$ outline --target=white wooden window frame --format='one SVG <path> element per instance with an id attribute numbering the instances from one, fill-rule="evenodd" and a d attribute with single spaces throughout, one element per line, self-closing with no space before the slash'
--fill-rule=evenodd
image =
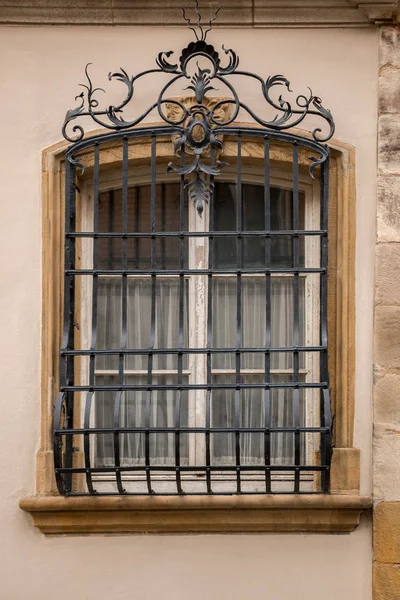
<path id="1" fill-rule="evenodd" d="M 189 276 L 189 347 L 206 347 L 207 323 L 207 276 Z M 320 308 L 318 275 L 306 274 L 301 276 L 305 281 L 305 346 L 319 346 L 319 326 Z M 299 172 L 299 193 L 305 195 L 305 230 L 320 229 L 320 187 L 318 181 L 311 181 L 309 175 Z M 80 324 L 82 348 L 88 349 L 90 345 L 92 286 L 91 277 L 83 276 L 81 283 L 81 313 Z M 93 231 L 93 193 L 91 180 L 87 177 L 81 186 L 81 200 L 80 223 L 81 230 Z M 204 237 L 189 238 L 189 268 L 208 269 L 208 239 Z M 206 390 L 193 390 L 189 403 L 189 426 L 205 427 Z M 202 383 L 207 379 L 206 355 L 190 355 L 188 367 L 182 375 L 189 377 L 189 384 Z M 319 409 L 318 389 L 307 388 L 305 394 L 306 427 L 315 424 Z M 208 231 L 209 215 L 209 206 L 206 205 L 201 219 L 194 206 L 188 202 L 188 223 L 190 231 Z M 199 435 L 189 436 L 189 464 L 205 464 L 205 440 Z M 319 353 L 307 352 L 304 368 L 299 371 L 306 381 L 319 381 Z M 318 265 L 320 259 L 319 236 L 307 236 L 305 240 L 305 267 Z M 121 188 L 121 175 L 116 171 L 100 173 L 99 194 Z M 292 190 L 292 172 L 271 167 L 270 186 Z M 134 173 L 129 175 L 128 186 L 151 185 L 151 180 L 147 168 L 135 168 Z M 263 177 L 254 167 L 242 167 L 242 184 L 254 184 L 263 185 Z M 306 464 L 314 464 L 318 445 L 312 433 L 306 433 Z M 80 256 L 82 268 L 91 268 L 93 252 L 93 240 L 88 238 Z M 176 182 L 171 175 L 166 175 L 165 168 L 159 167 L 157 173 L 157 184 Z M 241 473 L 242 480 L 263 481 L 265 476 L 262 472 Z M 83 382 L 89 377 L 89 357 L 83 357 L 81 363 L 81 378 Z M 275 472 L 272 479 L 284 482 L 293 480 L 293 474 Z M 95 370 L 95 376 L 118 376 L 119 370 Z M 214 472 L 213 476 L 225 481 L 235 480 L 235 474 Z M 227 170 L 220 182 L 236 183 L 235 175 Z M 175 475 L 153 474 L 151 479 L 175 481 Z M 147 370 L 124 370 L 124 375 L 137 376 L 147 375 Z M 153 375 L 177 375 L 177 370 L 152 370 Z M 270 375 L 285 375 L 293 373 L 292 369 L 273 369 Z M 125 480 L 145 480 L 145 475 L 128 474 L 121 477 Z M 265 374 L 263 369 L 243 369 L 242 374 Z M 312 482 L 313 473 L 300 475 L 302 480 Z M 106 475 L 95 475 L 93 480 L 105 480 L 113 478 Z M 194 479 L 195 475 L 182 473 L 182 481 Z M 91 462 L 95 462 L 95 446 L 91 445 Z M 90 426 L 95 427 L 95 414 L 92 410 Z M 81 394 L 81 407 L 85 406 L 85 393 Z M 272 277 L 293 277 L 289 275 L 273 274 Z M 230 373 L 230 370 L 217 370 L 218 374 Z M 135 277 L 143 280 L 146 276 L 139 275 Z M 205 477 L 202 471 L 198 476 Z"/>

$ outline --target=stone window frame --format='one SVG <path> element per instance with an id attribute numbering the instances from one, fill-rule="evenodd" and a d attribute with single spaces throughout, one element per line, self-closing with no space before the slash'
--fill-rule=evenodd
<path id="1" fill-rule="evenodd" d="M 62 329 L 63 303 L 63 251 L 65 154 L 68 144 L 63 141 L 43 150 L 42 173 L 43 202 L 42 207 L 42 345 L 40 443 L 37 458 L 35 496 L 20 499 L 20 507 L 32 515 L 34 525 L 44 533 L 165 532 L 303 531 L 346 532 L 353 530 L 359 522 L 361 513 L 371 506 L 371 498 L 359 495 L 360 467 L 360 450 L 353 447 L 355 391 L 355 225 L 356 221 L 355 152 L 354 147 L 333 139 L 329 145 L 331 150 L 329 220 L 329 252 L 328 325 L 332 407 L 334 418 L 334 444 L 331 475 L 331 491 L 329 495 L 284 495 L 212 497 L 62 497 L 58 495 L 54 476 L 52 428 L 52 416 L 59 375 L 59 351 Z M 242 143 L 242 156 L 256 164 L 264 159 L 263 144 L 244 137 Z M 271 141 L 271 162 L 282 168 L 291 166 L 292 154 L 280 143 Z M 116 147 L 101 150 L 100 161 L 113 169 L 121 162 L 121 152 Z M 172 143 L 162 138 L 157 141 L 157 157 L 172 158 Z M 137 161 L 149 158 L 149 148 L 144 143 L 135 145 Z M 299 155 L 299 167 L 309 165 L 307 153 Z M 306 131 L 294 130 L 297 135 L 307 136 Z M 224 151 L 229 156 L 229 140 Z M 82 459 L 77 452 L 76 461 Z"/>

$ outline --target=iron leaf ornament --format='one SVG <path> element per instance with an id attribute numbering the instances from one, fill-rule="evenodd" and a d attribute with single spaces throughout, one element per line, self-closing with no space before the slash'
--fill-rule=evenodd
<path id="1" fill-rule="evenodd" d="M 321 99 L 308 88 L 308 93 L 298 95 L 292 103 L 284 97 L 284 93 L 292 93 L 289 80 L 280 74 L 263 78 L 255 73 L 239 70 L 239 59 L 236 53 L 222 45 L 223 59 L 213 45 L 207 43 L 207 37 L 220 11 L 221 5 L 204 26 L 199 8 L 199 1 L 195 0 L 195 22 L 187 17 L 186 10 L 182 9 L 187 26 L 195 35 L 195 40 L 183 49 L 177 62 L 171 61 L 174 51 L 160 52 L 156 59 L 156 67 L 131 76 L 122 68 L 117 72 L 108 74 L 109 80 L 117 80 L 127 88 L 126 96 L 120 104 L 100 108 L 100 94 L 105 92 L 103 88 L 93 86 L 89 73 L 90 62 L 85 69 L 87 83 L 81 85 L 83 91 L 75 98 L 79 105 L 67 112 L 62 129 L 63 136 L 72 143 L 81 141 L 85 135 L 84 127 L 76 121 L 82 117 L 90 117 L 98 126 L 117 131 L 123 131 L 139 125 L 152 111 L 156 110 L 164 123 L 179 131 L 179 136 L 174 145 L 175 154 L 194 159 L 188 164 L 168 164 L 168 170 L 185 177 L 188 193 L 200 216 L 213 188 L 212 177 L 219 175 L 225 163 L 217 158 L 223 151 L 223 144 L 220 138 L 224 128 L 235 122 L 241 109 L 267 131 L 284 131 L 300 125 L 308 115 L 320 117 L 328 130 L 324 133 L 321 127 L 316 127 L 311 133 L 313 140 L 321 145 L 321 156 L 324 152 L 322 144 L 333 136 L 335 127 L 331 112 L 323 107 Z M 154 73 L 170 74 L 170 79 L 162 88 L 157 98 L 143 113 L 131 120 L 124 120 L 124 110 L 134 99 L 135 86 L 139 79 Z M 258 81 L 264 101 L 276 113 L 271 120 L 263 119 L 240 99 L 232 83 L 235 75 Z M 197 102 L 188 107 L 175 98 L 168 97 L 168 90 L 182 79 L 182 90 L 192 90 Z M 215 103 L 211 108 L 205 101 L 207 93 L 219 89 L 222 84 L 231 96 Z M 312 177 L 315 169 L 323 159 L 311 158 L 310 173 Z M 167 105 L 173 105 L 178 109 L 172 117 L 167 114 Z M 229 107 L 221 119 L 221 106 Z M 195 64 L 195 73 L 189 71 L 189 66 Z M 205 58 L 208 67 L 200 66 Z M 281 94 L 275 99 L 278 90 L 282 90 Z M 207 164 L 204 156 L 210 156 Z"/>

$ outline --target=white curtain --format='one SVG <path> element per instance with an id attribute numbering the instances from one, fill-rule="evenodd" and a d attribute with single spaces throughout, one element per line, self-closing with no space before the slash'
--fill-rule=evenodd
<path id="1" fill-rule="evenodd" d="M 151 310 L 152 284 L 150 279 L 142 280 L 130 279 L 127 288 L 127 347 L 133 349 L 148 349 L 151 341 Z M 175 279 L 158 279 L 156 285 L 155 348 L 177 347 L 179 340 L 179 281 Z M 99 287 L 98 314 L 98 348 L 119 348 L 121 343 L 122 304 L 121 299 L 121 283 L 110 280 L 104 280 Z M 150 427 L 175 427 L 177 392 L 173 390 L 153 390 L 150 399 Z M 146 412 L 149 400 L 148 391 L 125 391 L 121 397 L 120 427 L 146 427 Z M 150 434 L 149 444 L 151 464 L 172 465 L 175 460 L 175 434 L 160 432 Z M 128 433 L 120 435 L 120 448 L 121 464 L 124 466 L 145 464 L 145 433 Z M 134 371 L 145 372 L 137 375 L 126 374 L 124 378 L 125 384 L 136 385 L 147 385 L 148 356 L 139 354 L 125 357 L 124 372 Z M 96 397 L 96 421 L 98 427 L 110 427 L 113 422 L 114 406 L 116 396 L 115 392 L 97 392 Z M 113 444 L 112 435 L 100 434 L 97 438 L 96 456 L 99 464 L 110 466 L 114 464 Z M 176 355 L 163 354 L 153 356 L 152 371 L 176 371 L 178 366 Z M 164 386 L 175 385 L 179 382 L 177 374 L 152 375 L 152 383 Z M 104 356 L 96 366 L 97 370 L 118 370 L 118 357 Z M 187 391 L 181 394 L 180 426 L 187 426 L 188 418 Z M 187 435 L 182 434 L 180 445 L 182 465 L 188 462 L 188 450 Z M 117 384 L 119 375 L 112 376 L 97 376 L 97 385 Z M 187 313 L 185 309 L 184 343 L 187 343 Z M 186 383 L 188 378 L 183 378 L 182 382 Z M 185 370 L 186 360 L 182 366 Z"/>
<path id="2" fill-rule="evenodd" d="M 232 348 L 236 346 L 237 326 L 237 283 L 235 279 L 215 278 L 213 289 L 213 347 Z M 243 347 L 265 347 L 266 289 L 265 278 L 242 278 L 242 331 L 241 342 Z M 293 345 L 293 279 L 286 277 L 272 277 L 271 282 L 271 343 L 273 347 L 284 347 Z M 239 420 L 241 428 L 262 427 L 264 423 L 264 390 L 255 388 L 241 389 L 239 407 Z M 213 427 L 235 427 L 235 390 L 214 390 L 212 398 L 212 411 Z M 288 389 L 273 389 L 271 393 L 271 426 L 280 427 L 293 425 L 292 391 Z M 251 464 L 264 463 L 264 435 L 260 433 L 243 433 L 241 437 L 240 451 L 242 464 Z M 271 463 L 276 464 L 289 464 L 293 463 L 294 441 L 292 433 L 271 433 Z M 241 384 L 260 384 L 265 381 L 263 353 L 243 353 L 241 357 L 240 369 L 254 372 L 241 375 Z M 235 464 L 235 433 L 215 433 L 213 447 L 214 461 L 218 464 Z M 271 369 L 278 371 L 292 369 L 292 353 L 271 353 Z M 235 354 L 216 354 L 212 368 L 223 371 L 235 370 Z M 214 383 L 235 383 L 237 373 L 222 373 L 214 376 Z M 271 376 L 271 383 L 283 383 L 292 381 L 292 374 L 277 374 Z M 303 336 L 303 293 L 301 293 L 300 320 L 300 335 Z"/>
<path id="3" fill-rule="evenodd" d="M 213 284 L 213 347 L 235 348 L 237 333 L 237 279 L 215 277 Z M 132 280 L 128 282 L 127 299 L 127 348 L 148 348 L 150 344 L 151 326 L 151 302 L 152 284 L 150 279 Z M 263 347 L 265 343 L 265 321 L 266 291 L 264 278 L 242 277 L 242 347 Z M 156 281 L 156 300 L 155 348 L 178 347 L 179 315 L 179 280 L 166 278 Z M 121 343 L 121 282 L 105 278 L 99 285 L 98 306 L 98 348 L 119 348 Z M 293 279 L 288 277 L 272 277 L 271 282 L 271 342 L 274 347 L 293 345 Z M 174 427 L 177 393 L 173 390 L 157 390 L 152 392 L 150 404 L 150 427 Z M 121 397 L 120 427 L 146 427 L 147 391 L 128 391 Z M 264 423 L 264 389 L 243 389 L 240 393 L 240 427 L 261 427 Z M 235 390 L 212 390 L 212 427 L 235 427 Z M 271 393 L 271 425 L 277 427 L 293 425 L 292 389 L 274 389 Z M 175 435 L 161 432 L 150 434 L 150 457 L 153 464 L 172 465 L 175 459 Z M 120 435 L 120 454 L 123 465 L 145 464 L 145 439 L 143 433 Z M 264 437 L 262 433 L 243 433 L 241 437 L 241 459 L 244 464 L 264 463 Z M 235 433 L 217 433 L 212 436 L 213 462 L 222 465 L 235 463 Z M 271 435 L 271 460 L 273 464 L 292 464 L 294 450 L 292 433 L 276 433 Z M 264 383 L 264 353 L 243 353 L 239 369 L 257 371 L 241 375 L 241 383 Z M 235 382 L 235 354 L 213 354 L 212 370 L 220 372 L 213 374 L 213 382 L 221 384 Z M 97 427 L 110 427 L 113 423 L 115 392 L 97 392 L 95 399 Z M 143 354 L 125 357 L 124 371 L 138 371 L 143 373 L 124 375 L 125 383 L 143 385 L 147 383 L 148 356 Z M 114 464 L 112 434 L 100 434 L 97 438 L 97 462 L 106 466 Z M 177 371 L 177 355 L 154 355 L 153 370 Z M 271 369 L 278 371 L 292 369 L 292 353 L 271 353 Z M 118 370 L 118 356 L 97 356 L 96 370 Z M 165 386 L 178 384 L 177 374 L 153 375 L 152 383 Z M 188 425 L 188 394 L 184 391 L 181 396 L 181 426 Z M 182 435 L 180 447 L 182 464 L 188 463 L 188 450 L 187 435 Z M 284 383 L 292 380 L 292 375 L 276 373 L 271 376 L 271 383 Z M 116 375 L 97 376 L 97 384 L 118 384 Z M 185 309 L 184 343 L 187 343 L 188 313 Z M 301 286 L 300 317 L 303 313 L 303 286 Z M 303 337 L 304 323 L 300 318 L 300 333 Z"/>

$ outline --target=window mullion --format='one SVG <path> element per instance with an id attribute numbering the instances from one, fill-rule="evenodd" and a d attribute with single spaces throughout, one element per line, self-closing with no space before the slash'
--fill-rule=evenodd
<path id="1" fill-rule="evenodd" d="M 206 348 L 207 342 L 207 308 L 208 284 L 206 275 L 191 275 L 189 283 L 189 294 L 190 302 L 189 317 L 190 347 L 195 348 Z M 189 269 L 199 269 L 204 270 L 208 268 L 208 238 L 199 236 L 189 237 Z M 206 413 L 206 390 L 198 389 L 191 392 L 190 404 L 191 422 L 195 427 L 205 427 Z M 191 373 L 190 384 L 203 384 L 207 379 L 207 353 L 191 355 L 189 369 Z M 208 231 L 209 217 L 209 208 L 207 204 L 200 217 L 196 209 L 190 202 L 189 209 L 189 230 L 196 233 Z M 205 450 L 205 438 L 201 435 L 195 435 L 189 442 L 189 449 L 191 464 L 204 464 Z"/>
<path id="2" fill-rule="evenodd" d="M 185 279 L 183 271 L 185 266 L 185 240 L 182 233 L 185 227 L 185 184 L 183 174 L 180 179 L 179 202 L 179 227 L 181 234 L 179 240 L 179 267 L 180 271 L 179 280 L 179 289 L 178 330 L 178 349 L 182 349 L 184 345 L 184 293 Z M 181 438 L 180 434 L 181 418 L 182 389 L 178 388 L 176 393 L 175 422 L 176 431 L 175 436 L 175 454 L 176 480 L 177 490 L 179 494 L 183 493 L 181 482 L 181 472 L 179 467 L 181 463 L 180 450 Z M 178 370 L 178 386 L 183 384 L 183 356 L 182 352 L 178 352 L 177 362 Z M 162 237 L 162 249 L 163 263 L 162 268 L 165 269 L 165 239 Z M 165 214 L 165 186 L 163 183 L 162 190 L 162 210 Z M 183 165 L 184 163 L 184 147 L 182 144 L 181 151 L 181 159 Z M 165 223 L 163 223 L 163 229 L 165 232 Z"/>
<path id="3" fill-rule="evenodd" d="M 241 354 L 240 349 L 243 343 L 242 328 L 242 281 L 243 259 L 243 240 L 242 236 L 243 226 L 242 183 L 242 140 L 241 135 L 238 135 L 237 144 L 237 184 L 236 188 L 237 192 L 236 217 L 236 232 L 237 236 L 236 240 L 237 260 L 238 272 L 236 280 L 236 299 L 237 303 L 236 310 L 236 345 L 235 368 L 235 381 L 237 385 L 241 383 Z M 240 424 L 241 402 L 244 400 L 241 394 L 241 390 L 238 386 L 235 390 L 235 451 L 236 473 L 236 485 L 237 493 L 241 493 L 241 452 L 240 445 L 241 441 L 240 436 Z"/>
<path id="4" fill-rule="evenodd" d="M 266 468 L 265 473 L 265 485 L 266 493 L 271 493 L 271 471 L 267 468 L 271 463 L 271 438 L 270 429 L 272 421 L 271 408 L 271 390 L 269 386 L 271 382 L 271 356 L 268 350 L 271 346 L 271 274 L 266 271 L 265 282 L 265 294 L 266 298 L 265 311 L 265 340 L 264 377 L 265 381 L 264 404 L 264 422 L 265 426 L 264 445 L 264 459 Z M 271 216 L 270 161 L 270 142 L 267 136 L 264 140 L 264 223 L 265 231 L 270 231 L 271 227 Z M 271 268 L 271 236 L 265 237 L 265 267 Z"/>
<path id="5" fill-rule="evenodd" d="M 212 376 L 212 355 L 208 351 L 206 357 L 207 385 L 205 413 L 205 424 L 206 428 L 205 441 L 206 479 L 207 493 L 212 493 L 211 478 L 211 446 L 212 442 L 209 430 L 211 426 Z M 210 198 L 208 216 L 208 230 L 210 234 L 208 238 L 208 269 L 211 271 L 214 267 L 214 244 L 215 246 L 214 238 L 210 232 L 214 232 L 215 226 L 214 218 L 215 212 L 214 208 L 215 196 L 215 189 L 214 176 L 210 176 Z M 213 274 L 209 272 L 207 279 L 207 321 L 206 325 L 207 331 L 207 350 L 213 347 L 213 326 L 212 322 L 213 310 Z M 211 162 L 214 163 L 214 150 L 211 148 Z"/>
<path id="6" fill-rule="evenodd" d="M 307 273 L 304 278 L 305 308 L 305 336 L 304 345 L 309 346 L 319 346 L 319 318 L 320 296 L 315 274 Z M 320 206 L 315 197 L 318 193 L 315 185 L 312 191 L 305 197 L 305 230 L 311 230 L 319 227 L 319 220 Z M 305 425 L 311 427 L 320 420 L 318 413 L 319 390 L 307 388 L 303 392 L 305 396 Z M 320 264 L 320 236 L 305 236 L 304 250 L 305 254 L 305 267 L 311 267 L 316 264 Z M 307 352 L 304 363 L 305 382 L 319 381 L 319 352 Z M 318 442 L 312 434 L 306 434 L 306 463 L 315 461 L 315 454 L 318 449 Z"/>

